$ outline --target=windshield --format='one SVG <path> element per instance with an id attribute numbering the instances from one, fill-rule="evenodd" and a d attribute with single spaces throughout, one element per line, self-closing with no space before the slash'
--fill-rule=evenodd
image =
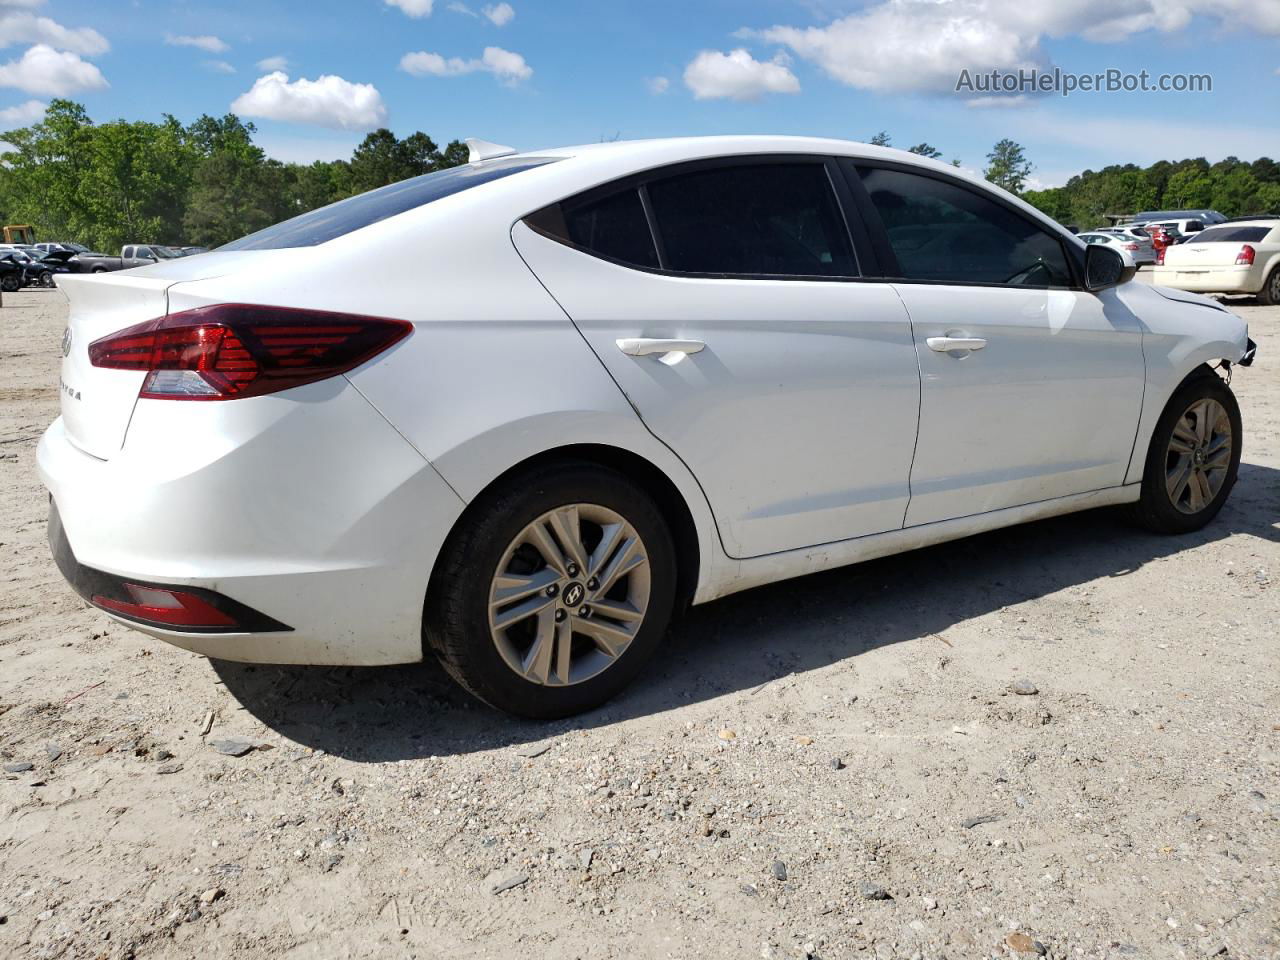
<path id="1" fill-rule="evenodd" d="M 220 250 L 263 250 L 317 245 L 415 208 L 473 187 L 551 162 L 555 158 L 512 157 L 448 168 L 396 183 L 334 203 L 267 228 L 222 246 Z"/>

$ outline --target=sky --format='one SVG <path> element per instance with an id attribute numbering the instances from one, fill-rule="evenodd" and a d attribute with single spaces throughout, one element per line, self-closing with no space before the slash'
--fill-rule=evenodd
<path id="1" fill-rule="evenodd" d="M 1054 186 L 1086 168 L 1197 156 L 1280 157 L 1280 0 L 700 0 L 594 3 L 548 0 L 0 0 L 0 131 L 32 123 L 52 96 L 83 102 L 93 119 L 157 120 L 168 112 L 187 123 L 202 114 L 238 113 L 258 126 L 257 143 L 277 159 L 302 162 L 346 157 L 367 131 L 385 125 L 402 137 L 420 129 L 440 143 L 471 136 L 526 149 L 613 139 L 734 133 L 811 135 L 866 140 L 882 129 L 902 148 L 925 141 L 977 171 L 996 139 L 1017 139 L 1034 165 L 1030 186 Z M 1212 92 L 1126 92 L 991 97 L 954 89 L 961 72 L 1055 68 L 1076 73 L 1116 70 L 1210 74 Z"/>

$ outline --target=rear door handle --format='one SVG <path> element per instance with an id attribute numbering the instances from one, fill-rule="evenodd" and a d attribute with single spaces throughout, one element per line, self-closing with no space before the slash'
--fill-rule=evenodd
<path id="1" fill-rule="evenodd" d="M 985 348 L 987 341 L 981 338 L 944 337 L 928 337 L 926 343 L 930 349 L 936 352 L 947 352 L 963 350 L 975 351 Z"/>
<path id="2" fill-rule="evenodd" d="M 661 339 L 639 338 L 618 339 L 616 343 L 621 352 L 629 356 L 646 356 L 656 354 L 662 355 L 672 353 L 691 354 L 699 352 L 705 348 L 705 342 L 696 340 Z"/>

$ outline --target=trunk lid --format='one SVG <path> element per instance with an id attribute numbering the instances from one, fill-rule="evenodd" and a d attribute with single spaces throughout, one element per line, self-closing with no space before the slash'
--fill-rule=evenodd
<path id="1" fill-rule="evenodd" d="M 70 307 L 68 326 L 62 340 L 63 358 L 60 375 L 61 413 L 68 438 L 81 450 L 106 461 L 120 450 L 145 372 L 95 368 L 90 363 L 88 353 L 90 343 L 116 331 L 166 314 L 168 278 L 140 277 L 128 271 L 95 276 L 70 275 L 59 278 L 59 286 L 68 296 Z"/>
<path id="2" fill-rule="evenodd" d="M 1188 271 L 1207 270 L 1233 266 L 1243 246 L 1242 242 L 1222 242 L 1196 243 L 1191 241 L 1165 248 L 1165 265 Z"/>

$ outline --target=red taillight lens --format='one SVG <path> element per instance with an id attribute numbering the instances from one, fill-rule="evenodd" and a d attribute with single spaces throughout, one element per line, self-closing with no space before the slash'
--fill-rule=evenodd
<path id="1" fill-rule="evenodd" d="M 1136 243 L 1128 243 L 1123 245 L 1125 250 L 1132 251 L 1136 251 L 1139 249 L 1139 245 Z"/>
<path id="2" fill-rule="evenodd" d="M 139 585 L 127 582 L 122 585 L 133 601 L 119 600 L 100 595 L 93 596 L 91 602 L 102 608 L 131 618 L 161 625 L 190 628 L 224 628 L 237 626 L 237 621 L 201 597 L 181 590 Z"/>
<path id="3" fill-rule="evenodd" d="M 1253 265 L 1255 261 L 1255 248 L 1248 244 L 1243 244 L 1234 262 L 1238 265 Z"/>
<path id="4" fill-rule="evenodd" d="M 321 380 L 350 371 L 411 333 L 411 322 L 298 309 L 234 304 L 223 304 L 198 308 L 139 324 L 91 343 L 87 351 L 93 366 L 149 372 L 139 396 L 156 399 L 221 400 L 264 395 Z"/>

